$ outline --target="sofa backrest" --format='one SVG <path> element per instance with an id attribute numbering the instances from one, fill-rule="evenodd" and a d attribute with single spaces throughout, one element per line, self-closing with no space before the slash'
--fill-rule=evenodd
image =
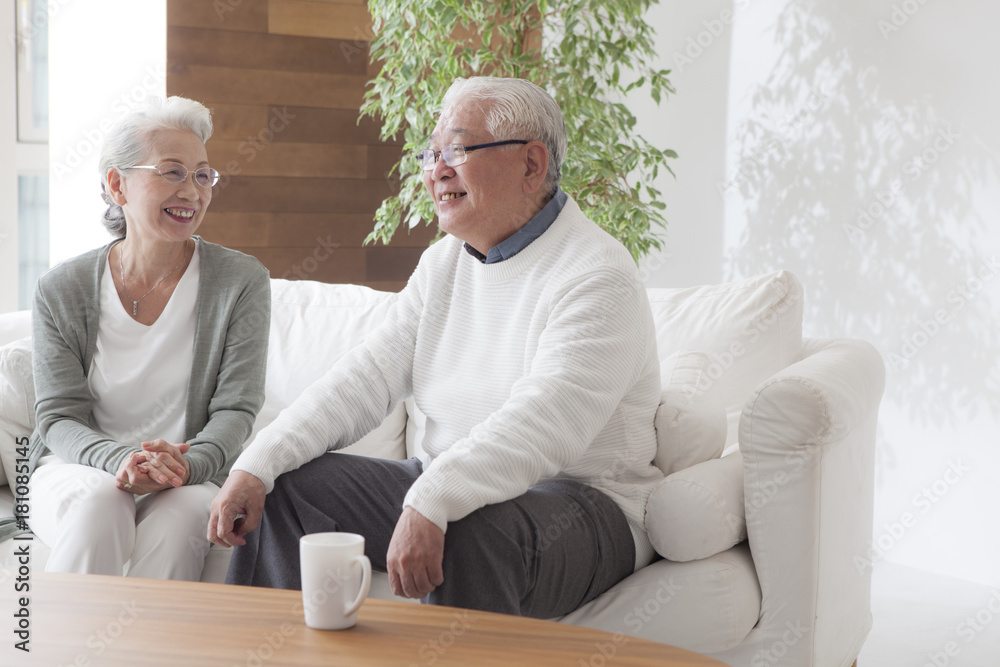
<path id="1" fill-rule="evenodd" d="M 713 392 L 726 408 L 728 423 L 727 445 L 735 443 L 740 411 L 756 386 L 794 361 L 802 348 L 802 287 L 794 275 L 784 270 L 727 283 L 687 288 L 650 288 L 648 292 L 657 334 L 658 355 L 661 361 L 682 350 L 704 351 L 711 359 L 705 374 L 707 386 L 699 386 L 698 391 Z M 255 432 L 267 424 L 309 384 L 320 377 L 341 356 L 364 339 L 385 317 L 397 295 L 360 286 L 274 279 L 272 283 L 272 315 L 265 405 L 255 425 Z M 411 425 L 408 441 L 409 452 L 419 451 L 420 432 Z"/>
<path id="2" fill-rule="evenodd" d="M 248 444 L 257 432 L 272 422 L 283 409 L 289 406 L 302 391 L 328 371 L 339 358 L 364 340 L 367 334 L 382 322 L 395 300 L 395 293 L 377 291 L 365 286 L 271 279 L 272 307 L 264 404 L 255 422 Z M 405 458 L 405 411 L 402 402 L 377 430 L 347 450 L 356 453 L 395 459 Z"/>
<path id="3" fill-rule="evenodd" d="M 31 335 L 31 310 L 24 310 L 0 314 L 0 346 L 4 346 Z"/>

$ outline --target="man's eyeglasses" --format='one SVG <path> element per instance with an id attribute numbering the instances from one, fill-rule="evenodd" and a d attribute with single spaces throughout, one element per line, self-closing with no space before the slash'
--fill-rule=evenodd
<path id="1" fill-rule="evenodd" d="M 451 144 L 444 146 L 439 152 L 431 149 L 424 149 L 416 152 L 415 156 L 421 166 L 425 171 L 434 169 L 439 157 L 443 158 L 446 165 L 453 168 L 466 162 L 468 153 L 476 150 L 512 144 L 528 144 L 528 140 L 507 140 L 468 146 L 460 144 Z"/>
<path id="2" fill-rule="evenodd" d="M 156 171 L 159 175 L 169 182 L 174 183 L 181 183 L 186 181 L 189 173 L 193 173 L 195 184 L 202 187 L 213 187 L 219 181 L 220 175 L 215 169 L 208 167 L 204 167 L 191 172 L 183 165 L 175 162 L 164 162 L 154 166 L 133 166 L 132 169 L 148 169 Z"/>

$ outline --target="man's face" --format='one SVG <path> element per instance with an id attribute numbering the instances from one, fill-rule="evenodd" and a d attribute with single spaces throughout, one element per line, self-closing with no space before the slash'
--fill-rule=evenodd
<path id="1" fill-rule="evenodd" d="M 494 245 L 505 239 L 526 223 L 534 213 L 525 205 L 522 185 L 524 170 L 523 145 L 513 145 L 477 150 L 467 154 L 467 162 L 451 168 L 440 158 L 432 170 L 424 172 L 424 183 L 433 198 L 441 229 L 485 253 Z M 452 106 L 444 110 L 431 137 L 430 148 L 437 151 L 449 144 L 473 145 L 511 139 L 532 139 L 528 137 L 494 137 L 486 131 L 484 111 L 479 107 L 487 102 L 460 99 Z"/>

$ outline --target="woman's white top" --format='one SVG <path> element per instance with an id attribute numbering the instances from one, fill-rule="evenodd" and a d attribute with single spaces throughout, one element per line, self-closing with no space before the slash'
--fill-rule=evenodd
<path id="1" fill-rule="evenodd" d="M 121 304 L 112 276 L 110 266 L 106 265 L 100 295 L 100 313 L 97 345 L 88 378 L 89 387 L 93 397 L 93 428 L 122 444 L 137 445 L 144 441 L 162 438 L 171 443 L 184 442 L 187 392 L 191 373 L 196 322 L 196 305 L 200 275 L 199 251 L 197 241 L 192 259 L 159 318 L 150 327 L 135 321 Z"/>

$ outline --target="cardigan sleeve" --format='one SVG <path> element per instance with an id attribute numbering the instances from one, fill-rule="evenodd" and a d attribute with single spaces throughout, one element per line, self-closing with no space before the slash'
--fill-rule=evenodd
<path id="1" fill-rule="evenodd" d="M 86 364 L 88 337 L 87 309 L 97 307 L 78 294 L 67 296 L 67 292 L 78 285 L 68 285 L 75 276 L 52 272 L 38 281 L 34 295 L 32 324 L 33 344 L 33 376 L 36 394 L 36 431 L 41 443 L 65 461 L 94 467 L 115 474 L 124 458 L 140 448 L 123 444 L 96 431 L 91 425 L 93 398 L 88 385 Z"/>
<path id="2" fill-rule="evenodd" d="M 264 401 L 265 379 L 271 305 L 270 282 L 268 272 L 259 263 L 254 279 L 249 280 L 236 300 L 227 321 L 201 324 L 213 333 L 217 326 L 221 331 L 221 357 L 218 362 L 218 373 L 213 379 L 214 389 L 207 401 L 207 419 L 196 435 L 186 440 L 192 447 L 186 455 L 192 469 L 188 484 L 199 484 L 210 480 L 219 483 L 241 451 L 241 447 L 251 431 L 256 417 Z M 210 365 L 207 359 L 196 359 L 194 373 L 199 365 Z M 189 404 L 189 411 L 206 409 Z M 204 330 L 201 335 L 213 335 Z"/>

